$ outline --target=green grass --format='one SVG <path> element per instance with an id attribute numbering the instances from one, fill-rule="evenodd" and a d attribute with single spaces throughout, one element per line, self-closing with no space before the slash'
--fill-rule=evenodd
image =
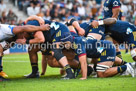
<path id="1" fill-rule="evenodd" d="M 28 55 L 26 54 L 11 54 L 9 55 L 5 55 L 3 59 L 4 61 L 4 72 L 6 72 L 11 80 L 11 81 L 4 82 L 0 82 L 0 91 L 136 91 L 136 78 L 132 78 L 131 76 L 117 76 L 109 78 L 94 78 L 90 77 L 86 80 L 79 80 L 79 78 L 70 80 L 61 80 L 61 76 L 59 74 L 59 68 L 52 68 L 48 67 L 47 70 L 46 75 L 41 77 L 37 79 L 26 79 L 22 76 L 31 72 L 31 68 Z M 132 58 L 128 55 L 124 54 L 124 52 L 123 51 L 123 56 L 126 61 L 131 62 L 132 62 Z M 41 72 L 41 56 L 39 53 L 39 69 Z"/>

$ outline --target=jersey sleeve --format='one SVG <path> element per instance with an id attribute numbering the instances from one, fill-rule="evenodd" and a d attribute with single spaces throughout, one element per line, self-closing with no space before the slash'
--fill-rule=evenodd
<path id="1" fill-rule="evenodd" d="M 112 8 L 119 8 L 121 5 L 120 0 L 112 0 L 111 4 L 112 6 Z"/>
<path id="2" fill-rule="evenodd" d="M 77 53 L 78 58 L 84 55 L 86 55 L 85 43 L 79 40 L 78 43 L 74 44 L 76 55 Z"/>

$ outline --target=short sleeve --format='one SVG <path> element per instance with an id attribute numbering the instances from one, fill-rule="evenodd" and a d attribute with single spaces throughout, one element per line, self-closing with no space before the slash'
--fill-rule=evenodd
<path id="1" fill-rule="evenodd" d="M 75 48 L 74 48 L 76 53 L 78 57 L 80 57 L 84 55 L 86 55 L 85 43 L 81 40 L 82 41 L 78 40 L 77 42 L 73 44 Z"/>

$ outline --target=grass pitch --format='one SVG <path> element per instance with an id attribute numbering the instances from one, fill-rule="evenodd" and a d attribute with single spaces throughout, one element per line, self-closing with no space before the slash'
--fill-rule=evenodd
<path id="1" fill-rule="evenodd" d="M 11 80 L 6 82 L 0 82 L 0 91 L 136 91 L 136 78 L 132 78 L 131 76 L 117 76 L 109 78 L 94 78 L 90 77 L 86 80 L 79 80 L 79 78 L 70 80 L 61 80 L 61 76 L 59 74 L 59 68 L 54 68 L 48 67 L 45 75 L 39 78 L 31 79 L 26 79 L 22 76 L 28 74 L 31 72 L 31 68 L 29 60 L 28 54 L 11 54 L 9 55 L 5 55 L 3 59 L 4 63 L 4 72 L 6 72 Z M 122 53 L 125 60 L 129 62 L 133 62 L 132 59 L 129 54 L 124 54 L 124 52 Z M 41 56 L 39 53 L 39 69 L 41 72 Z"/>

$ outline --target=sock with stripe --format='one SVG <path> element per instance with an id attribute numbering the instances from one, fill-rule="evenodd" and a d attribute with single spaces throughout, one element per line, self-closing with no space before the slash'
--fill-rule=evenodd
<path id="1" fill-rule="evenodd" d="M 32 74 L 36 74 L 38 71 L 38 63 L 31 63 L 32 69 Z"/>
<path id="2" fill-rule="evenodd" d="M 73 74 L 71 67 L 68 65 L 67 65 L 63 68 L 65 69 L 67 74 Z"/>
<path id="3" fill-rule="evenodd" d="M 126 71 L 127 67 L 126 65 L 121 65 L 123 66 L 119 66 L 117 69 L 118 73 L 124 73 L 122 72 Z"/>
<path id="4" fill-rule="evenodd" d="M 122 59 L 121 65 L 125 65 L 127 62 L 123 60 Z"/>
<path id="5" fill-rule="evenodd" d="M 118 52 L 116 52 L 116 56 L 122 59 L 122 56 L 120 51 Z"/>

